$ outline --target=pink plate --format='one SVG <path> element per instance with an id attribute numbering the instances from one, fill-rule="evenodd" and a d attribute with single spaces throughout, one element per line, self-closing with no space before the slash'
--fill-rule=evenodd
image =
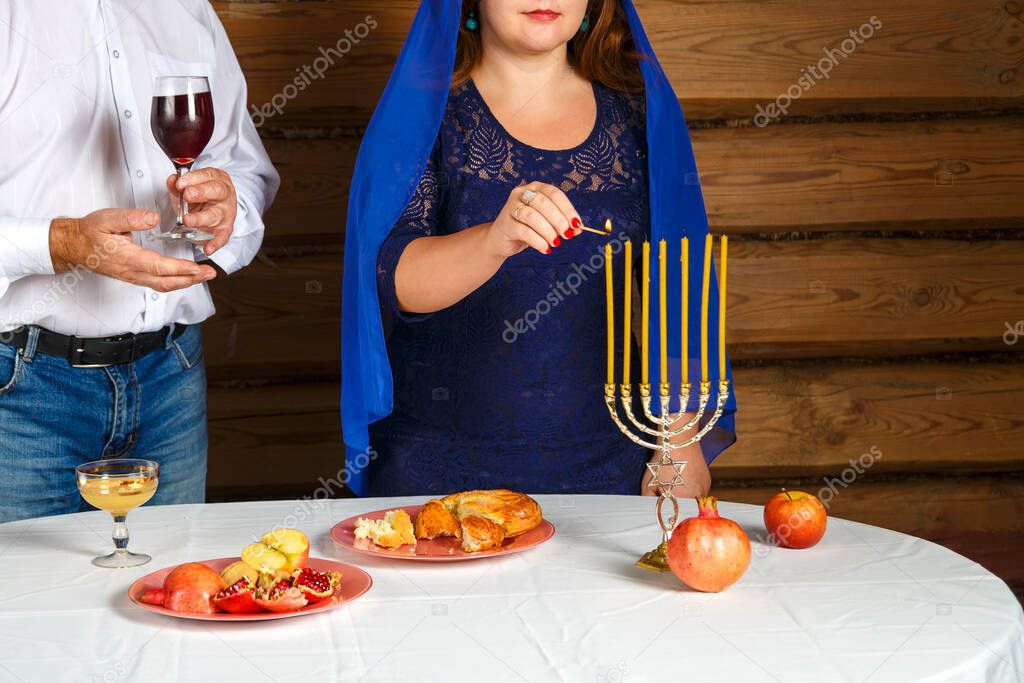
<path id="1" fill-rule="evenodd" d="M 342 577 L 339 595 L 293 612 L 278 613 L 264 612 L 247 614 L 181 612 L 142 602 L 141 597 L 146 590 L 161 587 L 166 577 L 175 567 L 167 567 L 144 576 L 132 584 L 128 594 L 131 602 L 149 611 L 180 618 L 217 621 L 255 621 L 277 619 L 300 616 L 326 611 L 356 599 L 366 593 L 372 585 L 372 579 L 366 572 L 354 566 L 324 559 L 309 558 L 306 566 L 319 571 L 333 571 L 341 573 Z M 239 559 L 236 557 L 200 561 L 205 565 L 218 572 Z"/>
<path id="2" fill-rule="evenodd" d="M 550 539 L 555 533 L 555 526 L 546 519 L 542 520 L 539 526 L 530 531 L 511 539 L 507 539 L 500 548 L 472 553 L 463 552 L 459 540 L 451 537 L 440 538 L 431 540 L 418 540 L 415 546 L 407 544 L 393 549 L 378 546 L 367 539 L 355 539 L 354 532 L 358 518 L 381 519 L 390 509 L 404 509 L 414 521 L 422 505 L 412 505 L 398 508 L 390 508 L 366 513 L 346 519 L 333 526 L 330 532 L 331 538 L 340 546 L 366 555 L 387 558 L 422 561 L 455 561 L 470 560 L 505 555 L 523 551 L 541 544 Z"/>

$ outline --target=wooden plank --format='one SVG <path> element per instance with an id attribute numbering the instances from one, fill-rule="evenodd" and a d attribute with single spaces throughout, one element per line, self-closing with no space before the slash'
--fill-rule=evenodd
<path id="1" fill-rule="evenodd" d="M 1024 226 L 1024 199 L 1014 190 L 1024 178 L 1024 145 L 1007 145 L 1008 139 L 1024 140 L 1024 117 L 869 124 L 828 124 L 763 128 L 694 131 L 695 150 L 712 226 L 730 232 L 758 232 L 863 229 L 925 229 Z"/>
<path id="2" fill-rule="evenodd" d="M 919 340 L 988 339 L 992 350 L 1008 350 L 1003 338 L 1006 322 L 1019 319 L 1024 283 L 1020 275 L 1024 260 L 1024 243 L 1017 241 L 976 241 L 845 238 L 787 242 L 737 241 L 729 256 L 736 266 L 730 269 L 728 339 L 751 348 L 762 343 L 799 347 L 807 343 L 845 347 L 885 340 L 896 355 L 914 350 L 912 343 Z"/>
<path id="3" fill-rule="evenodd" d="M 738 442 L 717 465 L 723 477 L 756 478 L 770 470 L 773 476 L 821 476 L 847 478 L 868 470 L 873 473 L 945 471 L 1024 470 L 1024 366 L 1020 363 L 912 362 L 895 364 L 789 363 L 736 369 Z"/>
<path id="4" fill-rule="evenodd" d="M 977 476 L 967 477 L 942 476 L 874 479 L 869 475 L 839 491 L 829 502 L 829 516 L 856 521 L 927 538 L 937 538 L 968 531 L 1024 534 L 1024 480 L 1018 477 Z M 722 500 L 762 505 L 781 488 L 775 484 L 737 482 L 715 479 L 712 492 Z M 823 500 L 829 498 L 824 483 L 807 481 L 798 488 L 819 495 Z"/>
<path id="5" fill-rule="evenodd" d="M 339 411 L 340 384 L 334 382 L 229 388 L 211 386 L 208 393 L 208 408 L 210 451 L 208 481 L 212 489 L 239 487 L 248 491 L 263 489 L 279 491 L 282 496 L 293 490 L 308 488 L 310 495 L 319 477 L 335 478 L 344 466 Z"/>
<path id="6" fill-rule="evenodd" d="M 265 2 L 213 2 L 248 80 L 250 106 L 271 115 L 254 117 L 257 123 L 271 127 L 288 126 L 326 126 L 363 127 L 368 122 L 400 50 L 418 4 L 417 0 L 394 0 L 387 2 L 337 0 L 292 2 L 288 0 Z"/>
<path id="7" fill-rule="evenodd" d="M 1011 472 L 1024 470 L 1024 366 L 1020 363 L 916 362 L 880 365 L 823 363 L 797 368 L 788 364 L 735 370 L 738 441 L 712 466 L 715 478 L 756 481 L 766 477 L 825 477 L 843 489 L 851 478 L 920 472 Z M 210 388 L 211 446 L 223 468 L 247 461 L 272 463 L 278 459 L 297 470 L 283 481 L 268 472 L 250 472 L 248 482 L 291 484 L 307 480 L 316 467 L 340 468 L 339 383 L 331 381 L 243 388 Z M 592 409 L 599 409 L 598 395 Z"/>
<path id="8" fill-rule="evenodd" d="M 809 73 L 813 79 L 789 111 L 791 116 L 824 113 L 937 111 L 1020 108 L 1019 98 L 1024 92 L 1024 32 L 1019 3 L 996 0 L 914 0 L 882 7 L 872 0 L 803 2 L 797 0 L 710 2 L 703 0 L 643 0 L 638 5 L 655 48 L 690 118 L 753 118 L 757 105 L 768 105 Z M 343 55 L 287 102 L 270 125 L 361 126 L 367 123 L 406 34 L 418 0 L 397 0 L 385 3 L 362 0 L 214 2 L 248 76 L 251 102 L 259 106 L 273 101 L 306 65 L 314 66 L 321 49 L 337 48 L 342 38 Z M 827 50 L 839 50 L 827 79 L 816 66 Z M 360 40 L 356 32 L 369 16 L 376 25 Z M 857 41 L 849 36 L 851 30 L 871 37 Z M 878 30 L 860 29 L 874 17 Z"/>
<path id="9" fill-rule="evenodd" d="M 334 139 L 268 139 L 263 142 L 281 177 L 281 187 L 274 203 L 265 217 L 266 230 L 264 247 L 287 247 L 291 245 L 304 245 L 343 244 L 348 194 L 360 139 L 351 136 Z"/>
<path id="10" fill-rule="evenodd" d="M 217 280 L 212 288 L 218 313 L 204 324 L 204 345 L 209 375 L 212 381 L 227 379 L 293 379 L 307 377 L 338 376 L 340 363 L 341 254 L 311 257 L 272 259 L 264 257 L 235 275 Z"/>
<path id="11" fill-rule="evenodd" d="M 1024 144 L 1008 144 L 1010 140 L 1024 141 L 1024 118 L 1010 118 L 865 124 L 818 124 L 757 128 L 693 130 L 693 137 L 710 221 L 716 230 L 733 234 L 798 231 L 887 230 L 925 230 L 1024 227 L 1024 194 L 1018 191 L 1024 182 Z M 359 141 L 350 137 L 325 140 L 266 140 L 267 147 L 282 174 L 284 185 L 268 217 L 268 246 L 342 243 L 347 194 Z"/>
<path id="12" fill-rule="evenodd" d="M 1020 303 L 1024 297 L 1024 242 L 1005 240 L 980 241 L 839 238 L 803 241 L 771 242 L 735 239 L 731 253 L 728 329 L 731 356 L 737 360 L 822 356 L 863 355 L 895 356 L 921 353 L 922 343 L 933 349 L 1011 351 L 1022 347 L 1006 345 L 1002 335 L 1021 318 Z M 259 379 L 336 376 L 339 367 L 341 254 L 265 260 L 212 285 L 219 313 L 206 324 L 206 348 L 211 377 Z"/>

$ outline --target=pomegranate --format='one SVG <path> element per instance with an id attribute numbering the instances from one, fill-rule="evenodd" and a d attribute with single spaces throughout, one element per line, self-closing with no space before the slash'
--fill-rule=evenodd
<path id="1" fill-rule="evenodd" d="M 293 587 L 287 580 L 283 580 L 266 589 L 262 588 L 257 589 L 255 596 L 257 604 L 268 611 L 277 612 L 288 612 L 297 610 L 307 605 L 307 600 L 300 589 Z"/>
<path id="2" fill-rule="evenodd" d="M 212 613 L 217 611 L 212 598 L 227 585 L 217 572 L 200 563 L 186 563 L 175 568 L 165 577 L 163 588 L 147 590 L 141 597 L 142 602 L 160 605 L 172 610 L 186 612 Z"/>
<path id="3" fill-rule="evenodd" d="M 322 601 L 335 595 L 340 585 L 341 575 L 337 572 L 321 572 L 307 567 L 295 572 L 292 577 L 292 585 L 299 590 L 310 604 Z"/>
<path id="4" fill-rule="evenodd" d="M 256 602 L 253 585 L 247 577 L 243 576 L 234 583 L 218 592 L 214 598 L 214 604 L 220 610 L 231 613 L 253 613 L 262 612 L 263 608 Z"/>
<path id="5" fill-rule="evenodd" d="M 748 537 L 741 527 L 733 521 L 719 517 L 715 496 L 697 497 L 699 513 L 697 517 L 685 519 L 674 530 L 667 546 L 667 556 L 669 567 L 683 583 L 696 590 L 704 592 L 719 592 L 737 581 L 748 568 L 751 557 L 751 549 Z"/>

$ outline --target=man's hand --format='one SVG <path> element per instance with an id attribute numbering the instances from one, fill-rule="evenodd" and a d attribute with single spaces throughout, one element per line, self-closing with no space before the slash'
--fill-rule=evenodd
<path id="1" fill-rule="evenodd" d="M 54 270 L 59 273 L 80 266 L 102 275 L 162 292 L 183 289 L 216 277 L 216 271 L 208 266 L 201 266 L 193 261 L 170 258 L 133 244 L 130 232 L 153 229 L 160 221 L 156 212 L 139 209 L 103 209 L 80 219 L 56 219 L 51 224 L 49 240 Z"/>
<path id="2" fill-rule="evenodd" d="M 179 200 L 179 193 L 183 192 L 189 211 L 184 220 L 185 226 L 196 228 L 215 236 L 204 247 L 204 253 L 209 256 L 226 244 L 230 238 L 237 213 L 237 196 L 230 176 L 220 169 L 209 167 L 191 171 L 183 176 L 171 175 L 166 182 L 176 207 Z"/>

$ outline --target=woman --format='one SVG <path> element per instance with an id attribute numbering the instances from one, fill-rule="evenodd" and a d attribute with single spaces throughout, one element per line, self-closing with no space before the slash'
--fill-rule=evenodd
<path id="1" fill-rule="evenodd" d="M 604 295 L 598 263 L 609 238 L 619 254 L 623 243 L 664 238 L 677 245 L 683 228 L 696 245 L 708 231 L 683 115 L 627 0 L 470 0 L 423 4 L 360 151 L 351 197 L 346 248 L 342 413 L 348 452 L 370 450 L 353 458 L 348 471 L 353 490 L 368 495 L 439 494 L 467 488 L 505 487 L 536 493 L 651 493 L 646 465 L 653 454 L 627 440 L 612 423 L 603 405 Z M 734 440 L 731 405 L 710 439 L 675 455 L 687 461 L 687 483 L 676 488 L 677 496 L 706 492 L 711 480 L 706 464 Z M 381 309 L 394 320 L 384 358 L 377 295 Z M 607 239 L 579 230 L 584 225 L 602 225 L 608 217 L 616 227 Z M 649 145 L 648 121 L 660 138 Z M 615 278 L 622 283 L 621 256 Z"/>

